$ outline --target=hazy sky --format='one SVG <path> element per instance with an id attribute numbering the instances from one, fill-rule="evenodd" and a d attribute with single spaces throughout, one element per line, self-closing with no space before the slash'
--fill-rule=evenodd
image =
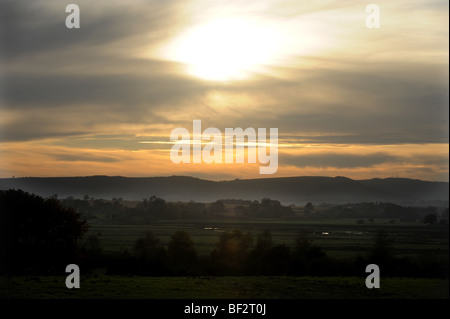
<path id="1" fill-rule="evenodd" d="M 449 169 L 448 74 L 448 1 L 418 0 L 345 1 L 341 0 L 307 1 L 248 0 L 198 1 L 85 1 L 73 0 L 80 8 L 80 29 L 68 29 L 65 24 L 67 3 L 63 1 L 0 1 L 0 177 L 23 176 L 75 176 L 98 175 L 147 176 L 187 175 L 211 179 L 227 179 L 313 175 L 364 178 L 397 176 L 430 180 L 448 180 Z M 202 120 L 202 128 L 214 127 L 224 132 L 226 128 L 279 128 L 279 168 L 275 175 L 259 176 L 258 164 L 173 164 L 170 159 L 170 133 L 174 128 L 183 127 L 192 132 L 192 120 Z M 376 3 L 380 9 L 380 29 L 366 27 L 366 5 Z"/>

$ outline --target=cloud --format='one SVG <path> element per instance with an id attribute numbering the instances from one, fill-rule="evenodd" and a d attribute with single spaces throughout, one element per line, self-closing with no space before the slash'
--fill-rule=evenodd
<path id="1" fill-rule="evenodd" d="M 130 108 L 144 105 L 148 108 L 156 108 L 162 105 L 176 104 L 177 99 L 188 98 L 196 93 L 195 81 L 188 81 L 181 77 L 149 73 L 145 75 L 128 73 L 122 74 L 47 74 L 43 73 L 26 75 L 20 74 L 6 74 L 6 82 L 4 88 L 4 96 L 10 108 L 32 108 L 37 106 L 49 109 L 77 105 L 82 106 L 87 104 L 100 106 L 107 105 L 113 110 L 118 108 L 124 113 L 129 113 Z M 157 62 L 141 61 L 141 67 L 146 68 L 148 64 L 157 65 Z"/>
<path id="2" fill-rule="evenodd" d="M 148 3 L 133 1 L 131 6 L 125 6 L 117 2 L 79 2 L 82 13 L 82 27 L 78 30 L 67 30 L 64 25 L 65 13 L 60 2 L 39 2 L 31 5 L 22 1 L 2 1 L 4 31 L 1 40 L 4 48 L 3 57 L 8 63 L 3 74 L 2 108 L 24 113 L 23 123 L 12 122 L 4 129 L 12 134 L 3 134 L 4 138 L 16 134 L 19 126 L 30 132 L 18 135 L 34 138 L 50 134 L 65 136 L 70 117 L 74 135 L 84 131 L 88 134 L 107 123 L 114 124 L 129 123 L 142 124 L 178 122 L 173 125 L 188 125 L 197 113 L 205 119 L 211 115 L 211 125 L 217 127 L 249 126 L 260 127 L 278 127 L 282 133 L 329 135 L 329 139 L 343 143 L 367 143 L 448 142 L 448 108 L 448 81 L 440 63 L 409 63 L 398 56 L 391 62 L 355 61 L 351 49 L 343 56 L 299 56 L 304 64 L 286 69 L 287 79 L 262 74 L 254 81 L 224 85 L 197 80 L 183 75 L 179 64 L 135 55 L 146 46 L 153 47 L 172 34 L 185 22 L 179 19 L 183 6 L 178 1 L 162 4 L 158 1 Z M 342 13 L 357 8 L 352 1 L 342 2 L 327 1 L 313 5 L 297 5 L 295 12 L 301 16 L 307 12 L 322 14 L 335 10 Z M 260 15 L 270 15 L 269 8 L 291 8 L 295 4 L 288 1 L 265 6 L 247 5 L 246 10 L 256 8 Z M 36 117 L 42 132 L 28 130 L 39 126 L 27 122 L 26 113 L 38 109 L 41 114 Z M 210 101 L 211 92 L 222 94 L 222 105 L 217 108 L 217 101 Z M 219 3 L 206 10 L 215 12 L 225 4 Z M 372 55 L 380 54 L 378 42 Z M 359 35 L 361 41 L 371 47 L 371 43 Z M 235 100 L 237 95 L 246 96 L 247 100 Z M 383 9 L 393 11 L 392 6 L 385 5 Z M 193 114 L 187 117 L 179 113 Z M 275 11 L 274 17 L 281 19 Z M 64 125 L 56 124 L 59 119 Z"/>
<path id="3" fill-rule="evenodd" d="M 81 29 L 71 31 L 65 27 L 65 3 L 51 0 L 44 1 L 0 0 L 0 142 L 18 145 L 29 140 L 37 145 L 50 144 L 67 147 L 67 154 L 58 153 L 48 159 L 72 162 L 88 160 L 103 162 L 113 165 L 120 162 L 117 157 L 101 154 L 90 157 L 87 153 L 76 157 L 76 149 L 111 149 L 132 151 L 149 150 L 154 146 L 138 143 L 144 140 L 168 141 L 171 130 L 176 127 L 191 128 L 193 119 L 201 119 L 203 128 L 216 127 L 222 131 L 227 127 L 278 127 L 281 141 L 300 151 L 305 144 L 321 145 L 322 151 L 315 154 L 296 155 L 287 152 L 280 157 L 281 165 L 300 167 L 332 167 L 351 170 L 404 163 L 413 166 L 427 165 L 435 170 L 442 170 L 442 159 L 448 160 L 448 154 L 429 154 L 429 158 L 420 157 L 414 162 L 412 156 L 385 151 L 386 145 L 413 145 L 426 148 L 431 144 L 448 144 L 448 1 L 378 1 L 382 12 L 382 27 L 378 30 L 368 30 L 364 25 L 365 5 L 357 1 L 317 1 L 313 2 L 281 1 L 248 2 L 236 1 L 128 1 L 77 1 L 81 11 Z M 236 15 L 254 17 L 286 32 L 288 43 L 293 43 L 289 57 L 283 56 L 278 63 L 265 65 L 247 81 L 222 83 L 205 81 L 186 75 L 183 64 L 165 60 L 154 51 L 188 27 L 219 16 Z M 327 151 L 329 145 L 373 145 L 374 151 L 358 154 Z M 302 48 L 302 35 L 311 35 L 324 45 L 317 51 Z M 215 174 L 212 169 L 204 172 L 196 168 L 198 174 Z M 235 174 L 245 174 L 242 168 Z"/>
<path id="4" fill-rule="evenodd" d="M 95 50 L 106 46 L 110 49 L 118 44 L 119 46 L 129 39 L 146 37 L 146 40 L 156 43 L 165 39 L 183 20 L 179 19 L 179 10 L 183 7 L 182 2 L 172 1 L 140 1 L 136 0 L 124 2 L 120 1 L 89 1 L 83 0 L 77 1 L 80 11 L 81 28 L 76 30 L 66 29 L 65 20 L 69 13 L 64 12 L 67 4 L 56 0 L 43 1 L 3 0 L 0 3 L 0 18 L 2 30 L 0 34 L 3 58 L 10 59 L 16 59 L 25 56 L 69 51 L 81 48 L 88 51 Z M 140 42 L 134 41 L 134 46 Z"/>
<path id="5" fill-rule="evenodd" d="M 293 165 L 299 167 L 306 167 L 310 166 L 322 168 L 326 167 L 345 168 L 359 168 L 364 167 L 368 168 L 376 165 L 394 162 L 398 162 L 402 159 L 397 156 L 390 155 L 385 153 L 377 153 L 364 155 L 358 154 L 346 154 L 323 152 L 318 154 L 292 155 L 285 154 L 280 158 L 282 159 L 281 164 L 288 165 Z"/>
<path id="6" fill-rule="evenodd" d="M 105 156 L 83 155 L 75 155 L 63 154 L 59 154 L 57 155 L 53 155 L 54 159 L 57 161 L 64 161 L 85 162 L 97 162 L 110 163 L 119 162 L 122 160 L 118 158 L 109 157 Z"/>

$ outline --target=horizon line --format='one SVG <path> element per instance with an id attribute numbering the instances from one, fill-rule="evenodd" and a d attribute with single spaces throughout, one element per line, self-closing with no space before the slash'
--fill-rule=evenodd
<path id="1" fill-rule="evenodd" d="M 150 176 L 133 176 L 111 175 L 86 175 L 84 176 L 79 175 L 75 176 L 22 176 L 18 177 L 14 176 L 10 177 L 0 177 L 0 179 L 16 179 L 39 178 L 43 179 L 58 178 L 86 178 L 99 177 L 141 179 L 150 178 L 160 178 L 183 177 L 190 178 L 208 181 L 219 182 L 242 180 L 251 180 L 274 179 L 303 178 L 330 178 L 334 179 L 339 178 L 343 178 L 355 181 L 361 181 L 377 179 L 385 180 L 389 179 L 398 180 L 414 180 L 418 181 L 427 182 L 450 183 L 448 180 L 425 180 L 414 178 L 393 176 L 389 177 L 376 177 L 361 179 L 355 179 L 340 175 L 336 176 L 316 175 L 304 175 L 292 176 L 272 177 L 250 178 L 241 178 L 223 179 L 217 180 L 198 177 L 190 175 L 180 175 Z"/>

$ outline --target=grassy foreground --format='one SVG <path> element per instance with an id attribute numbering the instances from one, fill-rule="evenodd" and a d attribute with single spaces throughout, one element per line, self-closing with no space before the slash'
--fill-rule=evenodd
<path id="1" fill-rule="evenodd" d="M 48 299 L 70 299 L 74 298 L 89 299 L 226 299 L 375 299 L 434 299 L 449 298 L 449 284 L 448 279 L 400 278 L 380 278 L 380 289 L 368 289 L 365 285 L 365 277 L 260 277 L 153 277 L 131 276 L 102 276 L 93 277 L 81 277 L 80 289 L 68 289 L 65 285 L 65 276 L 30 276 L 6 278 L 0 278 L 0 298 L 25 299 L 43 298 Z"/>

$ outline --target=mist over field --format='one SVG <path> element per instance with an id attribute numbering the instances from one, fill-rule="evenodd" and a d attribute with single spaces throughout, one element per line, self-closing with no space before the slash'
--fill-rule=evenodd
<path id="1" fill-rule="evenodd" d="M 354 180 L 343 177 L 301 177 L 267 178 L 220 181 L 212 181 L 183 176 L 138 178 L 98 176 L 89 177 L 25 178 L 0 179 L 0 189 L 20 189 L 46 197 L 56 195 L 60 198 L 70 197 L 82 198 L 86 195 L 101 199 L 123 198 L 129 200 L 140 200 L 154 195 L 170 201 L 190 201 L 211 202 L 221 199 L 232 199 L 259 200 L 265 197 L 276 199 L 287 205 L 292 204 L 304 205 L 308 202 L 321 203 L 337 203 L 375 201 L 385 201 L 404 204 L 411 204 L 423 206 L 434 204 L 444 206 L 448 201 L 449 182 L 433 182 L 399 178 L 360 180 Z"/>

